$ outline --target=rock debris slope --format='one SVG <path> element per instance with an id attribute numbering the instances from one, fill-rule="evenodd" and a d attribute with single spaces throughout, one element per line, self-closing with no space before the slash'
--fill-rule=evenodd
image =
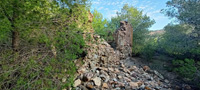
<path id="1" fill-rule="evenodd" d="M 91 46 L 87 49 L 88 53 L 84 59 L 84 64 L 79 68 L 77 72 L 77 76 L 74 83 L 74 88 L 77 90 L 171 90 L 170 84 L 169 81 L 164 79 L 163 76 L 156 71 L 152 70 L 147 66 L 142 67 L 144 68 L 139 68 L 135 66 L 131 66 L 129 67 L 127 66 L 123 63 L 125 59 L 124 60 L 120 60 L 120 53 L 118 50 L 114 50 L 106 41 L 102 39 L 97 35 L 92 35 L 94 39 L 94 42 L 87 45 Z M 125 58 L 128 59 L 130 58 Z"/>

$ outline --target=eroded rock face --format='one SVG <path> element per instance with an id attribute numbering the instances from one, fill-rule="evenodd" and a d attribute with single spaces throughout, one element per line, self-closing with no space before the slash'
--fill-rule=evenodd
<path id="1" fill-rule="evenodd" d="M 116 49 L 120 51 L 120 54 L 121 52 L 120 58 L 125 58 L 131 55 L 132 51 L 133 35 L 133 29 L 131 25 L 127 22 L 125 21 L 121 21 L 120 24 L 120 28 L 116 30 L 114 34 Z"/>

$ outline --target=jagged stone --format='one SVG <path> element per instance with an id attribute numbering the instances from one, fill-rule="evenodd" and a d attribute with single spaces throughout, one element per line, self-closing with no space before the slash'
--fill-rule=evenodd
<path id="1" fill-rule="evenodd" d="M 98 86 L 102 85 L 101 84 L 101 78 L 97 77 L 96 77 L 91 80 L 93 80 L 95 85 Z"/>
<path id="2" fill-rule="evenodd" d="M 108 68 L 109 71 L 114 72 L 114 69 L 112 68 Z"/>
<path id="3" fill-rule="evenodd" d="M 129 82 L 129 86 L 130 85 L 132 89 L 137 89 L 138 87 L 138 83 L 136 82 Z"/>
<path id="4" fill-rule="evenodd" d="M 147 71 L 151 69 L 147 66 L 144 66 L 143 69 L 145 71 Z"/>
<path id="5" fill-rule="evenodd" d="M 90 84 L 89 83 L 86 87 L 91 90 L 92 89 L 94 89 L 94 86 Z"/>
<path id="6" fill-rule="evenodd" d="M 65 77 L 63 78 L 62 79 L 63 84 L 65 81 L 66 83 L 66 78 Z"/>
<path id="7" fill-rule="evenodd" d="M 80 74 L 85 73 L 87 71 L 86 68 L 83 67 L 79 69 L 78 72 Z"/>
<path id="8" fill-rule="evenodd" d="M 80 85 L 81 84 L 81 80 L 79 79 L 74 82 L 74 87 L 76 87 Z"/>
<path id="9" fill-rule="evenodd" d="M 85 73 L 83 76 L 82 80 L 86 82 L 87 81 L 91 80 L 94 75 L 92 74 L 94 73 L 89 72 L 91 73 Z"/>
<path id="10" fill-rule="evenodd" d="M 118 74 L 118 79 L 121 79 L 123 77 L 119 75 Z"/>
<path id="11" fill-rule="evenodd" d="M 132 82 L 130 81 L 132 80 L 126 77 L 123 78 L 128 82 Z"/>
<path id="12" fill-rule="evenodd" d="M 103 83 L 102 88 L 104 88 L 108 89 L 109 88 L 107 83 Z"/>
<path id="13" fill-rule="evenodd" d="M 99 67 L 99 69 L 106 71 L 108 71 L 108 69 L 104 67 Z"/>
<path id="14" fill-rule="evenodd" d="M 146 86 L 145 89 L 146 90 L 153 90 L 151 89 L 150 88 Z"/>
<path id="15" fill-rule="evenodd" d="M 161 74 L 154 70 L 154 74 L 161 78 L 161 79 L 165 79 L 164 78 Z"/>
<path id="16" fill-rule="evenodd" d="M 165 79 L 164 81 L 165 83 L 169 83 L 169 81 Z"/>

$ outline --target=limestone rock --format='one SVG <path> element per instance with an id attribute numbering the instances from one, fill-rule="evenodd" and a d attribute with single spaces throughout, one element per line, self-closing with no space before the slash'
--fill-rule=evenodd
<path id="1" fill-rule="evenodd" d="M 65 77 L 63 78 L 62 79 L 63 84 L 65 81 L 66 83 L 66 78 Z"/>
<path id="2" fill-rule="evenodd" d="M 91 80 L 93 80 L 95 85 L 98 86 L 102 85 L 101 84 L 101 78 L 97 77 L 96 77 Z"/>
<path id="3" fill-rule="evenodd" d="M 79 79 L 74 82 L 74 87 L 76 87 L 80 85 L 81 84 L 81 80 Z"/>
<path id="4" fill-rule="evenodd" d="M 133 89 L 137 89 L 138 87 L 138 83 L 136 82 L 129 82 L 129 84 Z"/>

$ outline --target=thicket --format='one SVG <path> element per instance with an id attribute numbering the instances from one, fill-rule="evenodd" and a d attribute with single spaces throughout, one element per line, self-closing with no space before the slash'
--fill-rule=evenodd
<path id="1" fill-rule="evenodd" d="M 197 86 L 199 82 L 199 63 L 198 65 L 200 58 L 200 21 L 200 1 L 198 0 L 171 0 L 166 3 L 167 4 L 167 8 L 162 10 L 161 12 L 170 17 L 176 20 L 176 24 L 170 23 L 166 26 L 164 28 L 164 33 L 160 35 L 156 34 L 149 37 L 147 44 L 146 50 L 144 54 L 146 53 L 148 54 L 144 56 L 152 57 L 154 53 L 158 53 L 167 55 L 173 58 L 174 58 L 174 60 L 168 62 L 171 62 L 173 66 L 172 71 L 176 72 L 182 79 Z M 155 42 L 153 41 L 151 40 L 155 40 Z"/>
<path id="2" fill-rule="evenodd" d="M 4 90 L 7 89 L 15 90 L 28 89 L 62 89 L 71 87 L 73 85 L 74 75 L 76 71 L 76 67 L 73 60 L 79 58 L 83 55 L 85 45 L 85 41 L 82 34 L 83 30 L 88 29 L 88 12 L 89 8 L 87 0 L 38 0 L 1 0 L 0 3 L 0 89 Z"/>

